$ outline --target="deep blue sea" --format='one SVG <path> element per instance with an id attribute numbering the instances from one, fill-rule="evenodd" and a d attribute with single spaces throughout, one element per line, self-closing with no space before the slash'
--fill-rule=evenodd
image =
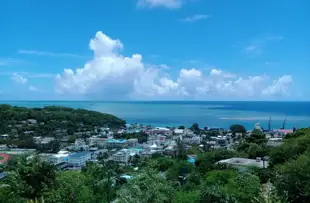
<path id="1" fill-rule="evenodd" d="M 237 102 L 223 101 L 219 102 L 211 101 L 203 101 L 199 102 L 193 101 L 182 101 L 130 102 L 108 102 L 86 101 L 0 101 L 0 102 L 17 106 L 30 107 L 42 107 L 52 105 L 63 106 L 75 108 L 83 108 L 111 114 L 115 115 L 127 121 L 127 123 L 133 123 L 150 124 L 154 126 L 178 126 L 182 125 L 189 126 L 196 122 L 202 127 L 217 127 L 228 128 L 232 124 L 242 124 L 248 129 L 252 129 L 255 123 L 258 122 L 266 129 L 268 128 L 268 121 L 270 116 L 272 129 L 280 129 L 284 120 L 286 117 L 286 129 L 292 129 L 295 125 L 297 128 L 306 127 L 310 127 L 310 102 Z"/>

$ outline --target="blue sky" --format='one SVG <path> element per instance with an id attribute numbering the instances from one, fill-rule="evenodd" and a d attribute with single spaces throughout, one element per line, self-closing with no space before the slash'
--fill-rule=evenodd
<path id="1" fill-rule="evenodd" d="M 7 100 L 49 99 L 58 100 L 92 99 L 109 100 L 310 100 L 310 26 L 310 1 L 268 0 L 252 1 L 244 0 L 114 0 L 72 1 L 4 0 L 1 5 L 0 20 L 2 27 L 0 34 L 0 99 Z"/>

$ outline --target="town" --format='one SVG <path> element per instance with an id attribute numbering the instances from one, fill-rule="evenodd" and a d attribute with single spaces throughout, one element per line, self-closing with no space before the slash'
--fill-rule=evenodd
<path id="1" fill-rule="evenodd" d="M 246 129 L 243 125 L 233 124 L 227 129 L 220 128 L 200 127 L 196 122 L 189 126 L 182 126 L 176 127 L 143 125 L 138 123 L 128 124 L 124 121 L 112 115 L 81 109 L 75 109 L 64 107 L 24 108 L 5 105 L 0 105 L 0 198 L 8 202 L 85 202 L 89 203 L 96 202 L 160 202 L 175 203 L 222 202 L 223 198 L 230 199 L 229 203 L 258 201 L 256 202 L 284 202 L 288 198 L 300 199 L 308 196 L 292 190 L 290 186 L 292 179 L 296 178 L 295 169 L 306 170 L 309 142 L 309 128 L 297 129 L 286 129 L 284 121 L 281 129 L 271 129 L 271 120 L 266 130 L 258 122 L 253 125 L 252 129 Z M 300 180 L 308 179 L 307 175 Z"/>
<path id="2" fill-rule="evenodd" d="M 254 129 L 263 133 L 267 137 L 267 146 L 279 146 L 286 134 L 296 131 L 296 129 L 288 130 L 283 129 L 273 130 L 263 130 L 258 122 L 256 123 L 252 130 L 247 130 L 246 133 L 240 132 L 233 132 L 230 129 L 226 130 L 222 128 L 209 128 L 199 129 L 197 124 L 193 124 L 192 128 L 186 128 L 182 126 L 175 128 L 144 126 L 140 124 L 128 124 L 118 129 L 111 129 L 108 127 L 96 127 L 92 130 L 81 132 L 74 132 L 73 138 L 69 136 L 66 129 L 56 129 L 54 137 L 49 137 L 37 136 L 33 137 L 36 144 L 46 151 L 50 151 L 49 147 L 56 137 L 61 137 L 60 143 L 61 149 L 55 153 L 38 153 L 46 160 L 57 166 L 60 170 L 78 170 L 85 166 L 87 162 L 97 162 L 99 158 L 105 157 L 106 160 L 110 160 L 123 165 L 128 165 L 134 156 L 138 156 L 142 158 L 149 158 L 154 155 L 171 156 L 176 154 L 178 142 L 182 142 L 185 150 L 189 151 L 193 148 L 202 152 L 211 149 L 224 149 L 233 150 L 234 145 L 239 144 L 239 141 L 242 136 L 250 136 Z M 0 147 L 0 153 L 10 155 L 34 153 L 38 150 L 35 149 L 27 149 L 17 148 L 2 144 Z M 39 123 L 34 119 L 30 119 L 22 121 L 20 125 L 44 125 L 43 123 Z M 2 134 L 0 137 L 3 143 L 10 136 L 7 134 Z M 196 154 L 191 154 L 187 156 L 189 161 L 195 160 Z M 24 134 L 31 136 L 34 131 L 25 131 Z M 257 160 L 249 160 L 249 163 L 256 163 L 261 157 L 257 157 Z M 78 125 L 83 127 L 83 122 Z M 127 139 L 125 137 L 137 137 Z"/>

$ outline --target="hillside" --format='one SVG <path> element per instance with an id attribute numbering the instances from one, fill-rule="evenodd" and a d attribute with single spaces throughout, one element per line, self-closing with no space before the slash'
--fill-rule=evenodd
<path id="1" fill-rule="evenodd" d="M 96 129 L 100 130 L 100 127 L 118 128 L 125 125 L 125 121 L 118 118 L 112 115 L 83 109 L 77 109 L 55 106 L 49 106 L 42 108 L 30 108 L 18 107 L 7 105 L 0 105 L 0 134 L 18 135 L 25 134 L 32 134 L 35 136 L 44 136 L 42 137 L 50 136 L 55 137 L 65 135 L 71 135 L 78 132 L 94 131 Z"/>

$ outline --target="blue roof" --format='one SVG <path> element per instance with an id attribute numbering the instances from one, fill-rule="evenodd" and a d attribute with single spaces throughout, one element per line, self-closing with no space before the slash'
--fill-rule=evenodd
<path id="1" fill-rule="evenodd" d="M 7 175 L 7 173 L 6 172 L 2 172 L 1 174 L 0 172 L 0 179 L 2 179 L 6 177 Z"/>
<path id="2" fill-rule="evenodd" d="M 109 138 L 108 143 L 126 143 L 127 141 L 128 140 L 116 139 L 110 139 Z"/>
<path id="3" fill-rule="evenodd" d="M 189 157 L 187 161 L 190 163 L 194 163 L 193 164 L 196 162 L 195 158 L 191 157 Z"/>
<path id="4" fill-rule="evenodd" d="M 84 152 L 79 152 L 69 155 L 70 158 L 78 158 L 84 156 L 88 154 L 90 154 L 90 152 L 86 151 L 82 151 Z"/>
<path id="5" fill-rule="evenodd" d="M 126 174 L 122 175 L 121 174 L 120 178 L 124 178 L 127 179 L 127 180 L 132 178 L 133 177 Z"/>

